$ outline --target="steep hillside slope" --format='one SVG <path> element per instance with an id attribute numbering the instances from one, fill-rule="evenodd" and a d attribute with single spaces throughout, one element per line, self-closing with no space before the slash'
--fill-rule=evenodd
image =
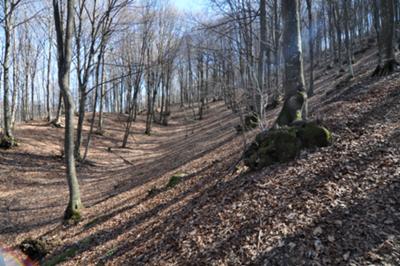
<path id="1" fill-rule="evenodd" d="M 310 112 L 334 132 L 335 143 L 330 147 L 304 153 L 293 162 L 268 167 L 258 172 L 248 172 L 240 163 L 232 174 L 231 167 L 239 158 L 243 149 L 243 137 L 235 134 L 234 127 L 239 120 L 219 102 L 206 111 L 205 121 L 191 121 L 189 111 L 176 113 L 169 127 L 156 127 L 154 136 L 143 136 L 143 119 L 136 124 L 130 149 L 117 148 L 122 133 L 121 118 L 114 115 L 107 116 L 105 137 L 97 136 L 90 157 L 93 163 L 80 167 L 79 173 L 85 207 L 85 219 L 76 226 L 61 226 L 60 221 L 67 198 L 62 162 L 56 155 L 59 151 L 59 139 L 63 131 L 56 129 L 49 130 L 37 124 L 22 126 L 17 133 L 25 144 L 17 149 L 1 153 L 1 189 L 7 193 L 2 194 L 0 240 L 10 245 L 16 244 L 28 236 L 41 237 L 55 244 L 54 250 L 45 258 L 45 262 L 61 262 L 66 265 L 168 265 L 172 264 L 187 265 L 197 264 L 214 265 L 264 264 L 269 265 L 324 265 L 400 263 L 400 72 L 385 78 L 369 78 L 374 62 L 373 50 L 368 50 L 355 64 L 356 78 L 348 82 L 345 74 L 339 74 L 322 66 L 317 74 L 316 95 L 310 99 Z M 165 187 L 175 172 L 184 174 L 181 182 L 175 186 Z M 279 110 L 275 109 L 266 115 L 271 123 Z M 256 134 L 256 130 L 245 136 L 248 142 Z"/>

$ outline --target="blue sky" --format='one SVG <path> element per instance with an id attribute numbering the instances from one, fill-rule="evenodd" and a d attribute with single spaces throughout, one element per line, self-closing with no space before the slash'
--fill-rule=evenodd
<path id="1" fill-rule="evenodd" d="M 179 8 L 183 10 L 192 10 L 196 9 L 198 10 L 202 8 L 207 1 L 208 0 L 172 0 L 171 2 Z"/>

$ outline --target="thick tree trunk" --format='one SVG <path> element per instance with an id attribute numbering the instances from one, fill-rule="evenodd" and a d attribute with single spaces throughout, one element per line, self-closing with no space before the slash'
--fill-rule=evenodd
<path id="1" fill-rule="evenodd" d="M 285 62 L 283 84 L 285 91 L 285 102 L 277 120 L 275 126 L 281 126 L 288 125 L 297 120 L 307 119 L 307 96 L 305 86 L 303 70 L 303 63 L 301 41 L 301 39 L 299 5 L 299 0 L 282 0 L 283 33 L 283 54 Z"/>
<path id="2" fill-rule="evenodd" d="M 260 10 L 260 47 L 258 63 L 257 84 L 258 82 L 256 97 L 255 109 L 260 119 L 262 119 L 263 113 L 264 103 L 262 102 L 264 90 L 264 63 L 266 55 L 267 45 L 267 32 L 266 9 L 266 0 L 260 0 L 259 8 Z M 269 70 L 268 73 L 269 75 Z"/>
<path id="3" fill-rule="evenodd" d="M 398 64 L 395 58 L 394 43 L 394 0 L 381 0 L 381 12 L 380 12 L 382 24 L 381 44 L 382 52 L 383 66 L 379 65 L 377 67 L 373 73 L 373 76 L 383 76 L 391 74 L 397 68 Z"/>

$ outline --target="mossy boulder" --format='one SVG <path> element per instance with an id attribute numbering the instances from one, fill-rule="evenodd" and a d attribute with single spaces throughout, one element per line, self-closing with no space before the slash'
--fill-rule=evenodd
<path id="1" fill-rule="evenodd" d="M 257 135 L 255 140 L 244 153 L 244 164 L 252 169 L 257 169 L 280 162 L 287 162 L 293 159 L 297 156 L 301 149 L 301 143 L 296 134 L 296 131 L 291 128 L 282 128 L 274 130 L 261 132 L 261 133 Z"/>
<path id="2" fill-rule="evenodd" d="M 332 143 L 332 136 L 329 130 L 322 126 L 314 122 L 305 122 L 301 123 L 297 123 L 289 127 L 284 127 L 259 133 L 251 144 L 246 150 L 243 155 L 244 164 L 253 170 L 258 169 L 277 163 L 283 163 L 295 159 L 302 149 L 308 148 L 325 147 Z"/>
<path id="3" fill-rule="evenodd" d="M 297 129 L 297 134 L 301 140 L 303 147 L 308 148 L 324 147 L 328 146 L 332 144 L 332 135 L 330 131 L 326 128 L 314 122 L 310 122 L 305 124 Z"/>
<path id="4" fill-rule="evenodd" d="M 50 248 L 51 248 L 48 243 L 39 239 L 27 238 L 20 243 L 19 247 L 23 253 L 24 252 L 31 259 L 34 261 L 38 261 L 45 257 L 49 252 Z"/>

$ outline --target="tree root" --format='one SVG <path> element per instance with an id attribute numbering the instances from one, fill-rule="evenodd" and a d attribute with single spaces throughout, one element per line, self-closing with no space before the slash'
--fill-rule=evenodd
<path id="1" fill-rule="evenodd" d="M 13 137 L 11 137 L 4 135 L 0 137 L 0 148 L 5 149 L 10 149 L 14 147 L 18 146 L 18 144 L 15 138 Z"/>
<path id="2" fill-rule="evenodd" d="M 380 77 L 387 76 L 391 74 L 395 71 L 399 64 L 395 59 L 391 59 L 393 60 L 388 60 L 383 66 L 379 65 L 376 68 L 372 74 L 372 77 Z"/>
<path id="3" fill-rule="evenodd" d="M 76 224 L 80 222 L 82 218 L 81 213 L 81 206 L 73 206 L 76 208 L 74 208 L 69 204 L 64 214 L 64 222 L 68 224 Z"/>

